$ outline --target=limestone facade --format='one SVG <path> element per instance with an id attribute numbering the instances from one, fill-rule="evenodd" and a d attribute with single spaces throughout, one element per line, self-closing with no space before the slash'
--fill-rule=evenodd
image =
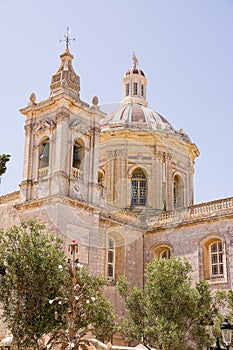
<path id="1" fill-rule="evenodd" d="M 199 154 L 197 147 L 182 130 L 177 131 L 164 117 L 147 107 L 146 88 L 147 80 L 143 71 L 139 69 L 136 57 L 133 57 L 133 67 L 126 72 L 122 82 L 123 98 L 121 108 L 107 115 L 98 107 L 98 98 L 94 97 L 91 106 L 80 99 L 80 78 L 75 72 L 72 65 L 73 57 L 67 48 L 61 56 L 61 63 L 59 69 L 52 77 L 50 88 L 50 95 L 47 100 L 37 103 L 35 94 L 31 95 L 27 106 L 20 111 L 25 117 L 25 140 L 23 176 L 19 191 L 0 197 L 0 227 L 7 228 L 29 218 L 33 218 L 42 223 L 46 223 L 49 230 L 57 233 L 64 240 L 64 248 L 75 238 L 79 246 L 79 262 L 88 266 L 93 274 L 104 274 L 112 283 L 108 290 L 109 298 L 118 305 L 118 298 L 115 292 L 114 284 L 118 275 L 125 274 L 133 284 L 143 285 L 143 274 L 146 264 L 154 258 L 168 258 L 173 254 L 182 257 L 188 257 L 192 264 L 194 281 L 204 278 L 208 280 L 213 288 L 232 288 L 233 260 L 232 242 L 233 232 L 233 198 L 222 199 L 211 202 L 194 205 L 194 190 L 193 186 L 194 160 Z"/>

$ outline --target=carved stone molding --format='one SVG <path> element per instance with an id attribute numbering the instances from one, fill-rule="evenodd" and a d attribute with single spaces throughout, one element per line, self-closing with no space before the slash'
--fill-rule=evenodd
<path id="1" fill-rule="evenodd" d="M 155 156 L 156 158 L 165 162 L 166 161 L 171 161 L 172 157 L 170 153 L 166 152 L 158 151 L 155 153 Z"/>
<path id="2" fill-rule="evenodd" d="M 75 120 L 75 121 L 71 123 L 70 127 L 75 130 L 80 132 L 81 133 L 88 135 L 90 135 L 91 131 L 87 124 L 79 120 Z"/>
<path id="3" fill-rule="evenodd" d="M 58 110 L 56 114 L 56 122 L 58 123 L 63 121 L 67 121 L 69 119 L 70 115 L 69 111 L 67 110 L 69 109 L 63 108 L 62 108 Z"/>
<path id="4" fill-rule="evenodd" d="M 113 150 L 107 150 L 107 153 L 106 151 L 108 158 L 122 158 L 127 156 L 125 150 L 123 149 L 117 149 Z"/>
<path id="5" fill-rule="evenodd" d="M 24 129 L 26 133 L 27 134 L 28 134 L 32 131 L 33 127 L 33 125 L 31 124 L 26 124 L 24 127 Z"/>
<path id="6" fill-rule="evenodd" d="M 54 121 L 50 118 L 46 117 L 47 118 L 44 118 L 35 123 L 33 129 L 35 133 L 41 133 L 47 130 L 51 130 L 54 129 L 56 125 Z"/>

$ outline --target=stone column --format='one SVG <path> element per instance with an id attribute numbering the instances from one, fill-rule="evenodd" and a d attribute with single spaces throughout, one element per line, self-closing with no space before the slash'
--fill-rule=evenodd
<path id="1" fill-rule="evenodd" d="M 25 125 L 24 129 L 25 129 L 24 153 L 23 172 L 23 176 L 22 181 L 20 185 L 20 201 L 23 202 L 31 199 L 32 189 L 32 173 L 33 169 L 32 165 L 33 161 L 33 142 L 32 127 L 31 120 L 28 120 Z"/>
<path id="2" fill-rule="evenodd" d="M 166 166 L 166 192 L 167 190 L 166 198 L 167 206 L 166 210 L 172 210 L 173 208 L 173 185 L 172 168 L 172 164 L 171 157 L 168 153 L 166 156 L 165 162 Z"/>
<path id="3" fill-rule="evenodd" d="M 66 109 L 62 108 L 56 115 L 56 130 L 53 136 L 51 147 L 52 147 L 51 151 L 50 170 L 51 180 L 50 195 L 59 194 L 68 195 L 68 178 L 69 174 L 72 151 L 69 147 L 69 127 L 68 129 L 69 114 Z"/>

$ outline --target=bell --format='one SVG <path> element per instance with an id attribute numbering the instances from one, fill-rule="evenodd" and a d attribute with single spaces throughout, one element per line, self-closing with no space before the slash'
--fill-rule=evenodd
<path id="1" fill-rule="evenodd" d="M 43 144 L 44 148 L 43 147 L 42 154 L 40 155 L 40 159 L 47 158 L 49 158 L 49 142 L 47 142 Z"/>
<path id="2" fill-rule="evenodd" d="M 79 148 L 76 146 L 74 146 L 73 155 L 73 160 L 76 161 L 80 161 L 79 152 Z"/>

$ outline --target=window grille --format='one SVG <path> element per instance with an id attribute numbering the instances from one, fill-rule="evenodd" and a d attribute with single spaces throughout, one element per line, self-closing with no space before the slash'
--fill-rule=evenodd
<path id="1" fill-rule="evenodd" d="M 115 254 L 115 243 L 113 239 L 111 238 L 109 238 L 108 241 L 108 252 L 107 269 L 107 276 L 109 279 L 113 279 L 114 277 L 114 272 Z"/>
<path id="2" fill-rule="evenodd" d="M 131 185 L 133 186 L 131 187 L 132 193 L 132 206 L 145 206 L 146 204 L 146 191 L 147 189 L 146 178 L 143 172 L 139 170 L 133 174 L 132 179 Z"/>
<path id="3" fill-rule="evenodd" d="M 211 270 L 211 274 L 213 277 L 220 276 L 224 274 L 223 261 L 223 245 L 221 241 L 213 243 L 210 247 L 210 252 Z"/>
<path id="4" fill-rule="evenodd" d="M 130 89 L 130 85 L 128 82 L 126 85 L 126 96 L 129 96 Z"/>

